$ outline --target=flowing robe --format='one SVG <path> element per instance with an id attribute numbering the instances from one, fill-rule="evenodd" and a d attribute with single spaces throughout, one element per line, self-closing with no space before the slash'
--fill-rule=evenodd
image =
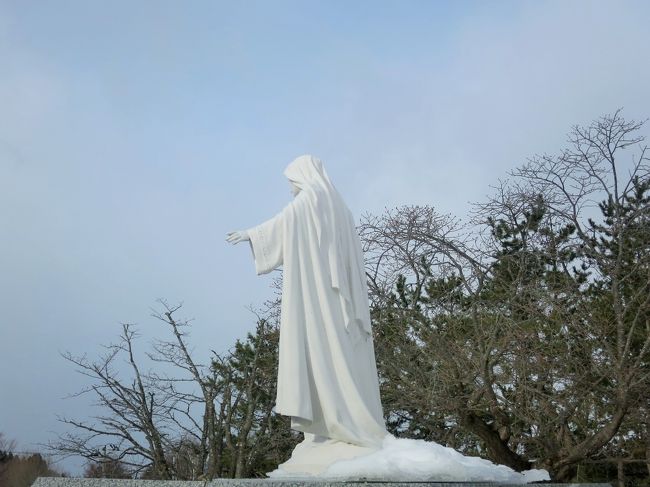
<path id="1" fill-rule="evenodd" d="M 371 337 L 357 325 L 346 328 L 342 303 L 337 290 L 332 287 L 328 253 L 320 248 L 314 216 L 309 210 L 307 196 L 302 192 L 276 216 L 249 230 L 257 274 L 263 274 L 283 265 L 283 274 L 277 393 L 275 409 L 278 413 L 292 417 L 291 424 L 293 429 L 362 446 L 379 446 L 386 433 L 380 398 L 373 342 Z M 324 222 L 320 222 L 322 232 L 329 231 Z M 333 256 L 346 262 L 346 256 Z"/>

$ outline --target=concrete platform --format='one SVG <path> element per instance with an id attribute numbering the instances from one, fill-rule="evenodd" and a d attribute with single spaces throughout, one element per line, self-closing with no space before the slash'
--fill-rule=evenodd
<path id="1" fill-rule="evenodd" d="M 210 481 L 173 481 L 151 480 L 108 479 L 65 478 L 47 477 L 40 477 L 34 482 L 33 487 L 257 487 L 299 487 L 303 486 L 314 487 L 342 487 L 352 484 L 356 487 L 368 486 L 373 487 L 490 487 L 505 486 L 512 487 L 513 484 L 492 483 L 484 482 L 391 482 L 369 481 L 330 481 L 314 480 L 297 481 L 265 479 L 217 479 Z M 613 487 L 608 483 L 541 483 L 546 487 Z"/>

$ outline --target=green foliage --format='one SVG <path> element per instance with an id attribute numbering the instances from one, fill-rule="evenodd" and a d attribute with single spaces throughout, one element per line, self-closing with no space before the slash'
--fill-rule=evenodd
<path id="1" fill-rule="evenodd" d="M 646 453 L 640 445 L 648 444 L 647 420 L 641 411 L 648 411 L 650 340 L 650 173 L 643 146 L 627 181 L 621 180 L 614 154 L 644 139 L 634 134 L 642 124 L 624 121 L 617 113 L 571 132 L 572 147 L 556 158 L 549 156 L 534 159 L 513 174 L 487 203 L 477 205 L 473 225 L 466 226 L 464 235 L 431 209 L 407 206 L 365 220 L 360 228 L 370 255 L 370 275 L 377 356 L 384 407 L 392 433 L 444 442 L 460 450 L 477 453 L 519 470 L 535 465 L 549 470 L 556 480 L 572 480 L 581 461 L 611 463 L 612 458 L 625 457 L 624 468 L 631 476 L 632 468 Z M 601 215 L 582 216 L 583 209 L 595 206 Z M 595 194 L 604 195 L 596 206 L 592 204 Z"/>

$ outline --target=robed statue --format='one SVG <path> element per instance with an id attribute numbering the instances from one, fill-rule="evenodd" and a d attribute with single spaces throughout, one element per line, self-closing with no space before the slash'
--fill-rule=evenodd
<path id="1" fill-rule="evenodd" d="M 329 450 L 330 460 L 340 457 L 345 446 L 348 458 L 379 447 L 387 434 L 381 404 L 369 312 L 367 288 L 362 249 L 352 214 L 329 178 L 320 159 L 304 154 L 292 161 L 283 171 L 293 189 L 294 198 L 282 211 L 267 221 L 247 230 L 228 233 L 228 240 L 232 243 L 249 240 L 252 248 L 257 275 L 267 273 L 282 265 L 283 269 L 276 412 L 291 417 L 291 428 L 306 433 L 303 449 L 327 444 L 336 447 L 337 453 Z M 312 463 L 311 467 L 292 465 L 296 469 L 316 471 L 318 467 Z M 329 455 L 321 449 L 317 454 L 322 464 Z"/>
<path id="2" fill-rule="evenodd" d="M 248 239 L 252 248 L 257 274 L 265 274 L 282 265 L 283 269 L 276 412 L 291 417 L 291 428 L 304 432 L 305 439 L 293 451 L 290 459 L 268 475 L 277 478 L 309 476 L 361 479 L 436 481 L 483 481 L 517 483 L 548 479 L 548 472 L 535 469 L 523 474 L 481 458 L 465 456 L 452 449 L 431 441 L 395 438 L 386 431 L 382 410 L 370 320 L 366 280 L 362 250 L 352 215 L 328 176 L 320 159 L 304 154 L 292 161 L 283 171 L 293 189 L 294 198 L 281 212 L 263 223 L 244 231 L 229 232 L 227 240 L 234 244 Z"/>

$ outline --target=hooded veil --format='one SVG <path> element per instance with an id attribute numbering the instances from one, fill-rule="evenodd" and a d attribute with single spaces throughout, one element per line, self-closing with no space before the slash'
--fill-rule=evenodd
<path id="1" fill-rule="evenodd" d="M 356 324 L 369 335 L 371 334 L 370 316 L 367 301 L 367 289 L 362 250 L 351 213 L 327 175 L 320 159 L 309 155 L 303 155 L 291 162 L 284 171 L 285 176 L 307 195 L 312 220 L 316 228 L 320 247 L 328 262 L 331 285 L 339 293 L 346 328 Z"/>
<path id="2" fill-rule="evenodd" d="M 378 446 L 387 433 L 382 412 L 369 313 L 366 280 L 361 246 L 352 215 L 328 177 L 320 160 L 310 155 L 303 155 L 291 162 L 284 171 L 285 176 L 300 190 L 293 200 L 276 216 L 249 230 L 257 274 L 264 274 L 282 265 L 283 269 L 276 412 L 292 417 L 292 429 L 361 446 Z"/>

